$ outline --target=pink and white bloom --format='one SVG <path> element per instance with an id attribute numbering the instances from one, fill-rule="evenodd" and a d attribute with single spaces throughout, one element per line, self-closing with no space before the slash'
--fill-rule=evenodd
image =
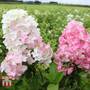
<path id="1" fill-rule="evenodd" d="M 36 40 L 39 36 L 40 38 L 40 33 L 38 27 L 37 29 L 38 24 L 32 16 L 22 17 L 21 15 L 21 19 L 19 16 L 18 19 L 13 20 L 15 19 L 11 20 L 11 21 L 7 30 L 5 31 L 9 31 L 8 32 L 4 34 L 3 38 L 5 38 L 4 43 L 6 46 L 8 50 L 9 48 L 9 50 L 17 47 L 25 44 L 28 44 L 31 45 L 29 44 L 33 45 L 34 44 L 34 40 Z"/>
<path id="2" fill-rule="evenodd" d="M 51 49 L 50 45 L 46 44 L 42 42 L 41 44 L 40 42 L 40 46 L 33 49 L 35 50 L 32 52 L 32 56 L 34 57 L 36 61 L 39 61 L 39 63 L 46 64 L 50 64 L 52 61 L 51 60 L 53 53 L 52 49 Z"/>
<path id="3" fill-rule="evenodd" d="M 7 11 L 4 15 L 3 13 L 2 19 L 3 17 L 2 22 L 3 26 L 2 24 L 3 35 L 4 34 L 8 33 L 10 29 L 9 30 L 10 26 L 10 25 L 12 21 L 16 21 L 21 18 L 27 17 L 28 15 L 28 14 L 25 10 L 21 9 L 14 9 Z"/>
<path id="4" fill-rule="evenodd" d="M 24 62 L 31 65 L 32 64 L 36 62 L 37 60 L 38 62 L 38 64 L 45 64 L 47 68 L 47 64 L 48 65 L 48 67 L 51 62 L 51 60 L 53 53 L 51 48 L 50 45 L 44 43 L 40 34 L 40 31 L 38 27 L 37 29 L 38 24 L 34 18 L 34 17 L 28 15 L 27 12 L 21 9 L 13 9 L 15 10 L 11 10 L 7 12 L 7 13 L 3 15 L 2 23 L 2 27 L 4 36 L 3 37 L 5 40 L 3 42 L 8 50 L 8 52 L 3 62 L 1 63 L 0 70 L 1 72 L 5 71 L 8 76 L 13 78 L 16 79 L 22 75 L 27 69 L 27 66 L 22 64 L 24 63 L 22 62 Z"/>
<path id="5" fill-rule="evenodd" d="M 22 63 L 17 64 L 13 64 L 13 62 L 5 60 L 1 63 L 1 69 L 0 67 L 2 73 L 3 71 L 12 79 L 18 79 L 18 77 L 19 77 L 27 70 L 27 66 L 25 65 L 20 64 Z"/>

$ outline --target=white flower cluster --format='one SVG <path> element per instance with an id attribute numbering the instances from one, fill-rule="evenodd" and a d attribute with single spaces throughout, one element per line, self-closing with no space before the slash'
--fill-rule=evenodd
<path id="1" fill-rule="evenodd" d="M 53 54 L 52 50 L 49 44 L 45 44 L 42 40 L 42 37 L 40 36 L 40 32 L 38 28 L 37 29 L 38 24 L 33 17 L 28 15 L 27 12 L 21 9 L 14 9 L 7 12 L 7 13 L 3 15 L 2 23 L 3 25 L 2 24 L 3 34 L 4 34 L 3 38 L 5 38 L 4 43 L 6 47 L 8 50 L 8 51 L 7 55 L 5 59 L 1 64 L 1 68 L 0 66 L 1 72 L 5 71 L 9 77 L 17 78 L 23 74 L 27 69 L 27 66 L 22 64 L 24 63 L 22 62 L 25 62 L 29 64 L 35 63 L 37 60 L 40 65 L 40 63 L 48 65 L 51 63 L 52 54 Z"/>
<path id="2" fill-rule="evenodd" d="M 2 19 L 3 17 L 2 22 L 3 26 L 2 24 L 3 33 L 5 34 L 6 32 L 7 34 L 11 23 L 11 22 L 17 20 L 21 18 L 29 16 L 27 15 L 29 14 L 25 11 L 21 9 L 16 9 L 13 11 L 14 10 L 10 10 L 4 14 L 3 13 Z"/>

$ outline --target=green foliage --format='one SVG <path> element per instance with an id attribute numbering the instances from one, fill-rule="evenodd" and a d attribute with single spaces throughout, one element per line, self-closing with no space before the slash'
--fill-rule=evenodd
<path id="1" fill-rule="evenodd" d="M 82 72 L 80 74 L 81 78 L 80 76 L 80 86 L 82 89 L 83 90 L 90 90 L 90 74 L 89 74 Z"/>
<path id="2" fill-rule="evenodd" d="M 58 90 L 58 85 L 52 84 L 49 85 L 47 90 Z"/>
<path id="3" fill-rule="evenodd" d="M 59 84 L 60 80 L 62 79 L 63 75 L 62 73 L 57 72 L 56 67 L 56 66 L 53 62 L 50 66 L 48 73 L 43 73 L 48 80 L 50 84 Z"/>
<path id="4" fill-rule="evenodd" d="M 72 75 L 64 76 L 64 77 L 60 82 L 59 86 L 60 90 L 89 90 L 90 88 L 90 82 L 89 84 L 90 80 L 90 76 L 89 78 L 90 74 L 88 74 L 83 71 L 79 69 L 79 70 L 76 71 L 71 74 Z"/>

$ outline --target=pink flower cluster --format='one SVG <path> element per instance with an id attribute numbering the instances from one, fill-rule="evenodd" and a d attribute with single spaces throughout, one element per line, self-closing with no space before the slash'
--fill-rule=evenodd
<path id="1" fill-rule="evenodd" d="M 33 17 L 28 15 L 25 11 L 20 9 L 21 10 L 18 10 L 14 9 L 16 10 L 11 10 L 7 12 L 4 16 L 5 18 L 4 17 L 2 21 L 3 23 L 3 27 L 4 35 L 3 37 L 5 38 L 4 43 L 6 47 L 8 50 L 8 52 L 5 59 L 1 64 L 0 71 L 1 69 L 1 72 L 5 71 L 7 75 L 12 78 L 16 79 L 22 75 L 27 69 L 27 66 L 22 64 L 24 63 L 22 62 L 24 62 L 31 65 L 32 64 L 36 62 L 37 60 L 39 64 L 42 63 L 40 64 L 45 64 L 46 66 L 50 64 L 51 63 L 51 59 L 53 54 L 52 50 L 49 44 L 45 44 L 43 41 L 41 36 L 40 35 L 39 29 L 37 27 L 38 24 L 37 23 Z M 20 16 L 18 12 L 21 11 L 22 13 L 20 18 Z M 11 16 L 11 20 L 10 18 Z M 7 19 L 8 18 L 10 19 Z"/>
<path id="2" fill-rule="evenodd" d="M 86 71 L 90 71 L 90 34 L 87 32 L 86 31 L 82 23 L 77 21 L 72 20 L 72 21 L 68 23 L 68 24 L 64 30 L 64 31 L 60 37 L 59 40 L 59 45 L 58 49 L 55 54 L 55 61 L 58 66 L 57 67 L 58 71 L 63 72 L 66 74 L 70 74 L 77 68 L 75 67 L 82 69 Z"/>

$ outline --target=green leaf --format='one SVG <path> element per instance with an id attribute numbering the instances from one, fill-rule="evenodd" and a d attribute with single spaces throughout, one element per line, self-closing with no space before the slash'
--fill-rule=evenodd
<path id="1" fill-rule="evenodd" d="M 58 86 L 59 88 L 58 84 L 54 85 L 56 84 L 52 84 L 48 85 L 48 86 L 47 90 L 58 90 Z"/>
<path id="2" fill-rule="evenodd" d="M 60 82 L 60 81 L 63 77 L 63 74 L 58 72 L 56 69 L 56 66 L 53 62 L 50 66 L 49 72 L 50 73 L 46 74 L 46 78 L 48 79 L 50 83 L 56 84 Z"/>

